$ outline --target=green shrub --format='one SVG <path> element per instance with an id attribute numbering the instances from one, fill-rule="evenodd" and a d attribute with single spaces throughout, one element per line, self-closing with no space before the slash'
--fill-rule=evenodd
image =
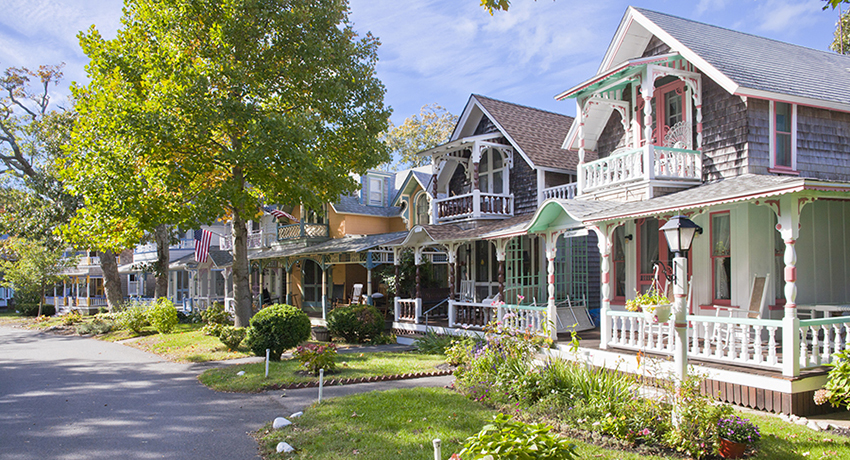
<path id="1" fill-rule="evenodd" d="M 243 340 L 245 339 L 247 332 L 246 328 L 239 328 L 231 326 L 224 326 L 218 325 L 222 327 L 218 336 L 221 342 L 231 351 L 236 351 Z"/>
<path id="2" fill-rule="evenodd" d="M 449 347 L 445 349 L 446 360 L 449 365 L 458 366 L 468 363 L 471 358 L 472 351 L 477 341 L 471 337 L 465 336 L 463 337 L 455 337 L 451 342 Z"/>
<path id="3" fill-rule="evenodd" d="M 850 360 L 847 351 L 840 351 L 833 354 L 837 359 L 836 361 L 826 365 L 832 367 L 828 374 L 827 382 L 823 389 L 816 391 L 813 399 L 818 406 L 828 402 L 834 407 L 846 407 L 850 410 Z"/>
<path id="4" fill-rule="evenodd" d="M 308 372 L 314 375 L 319 375 L 319 370 L 324 369 L 327 374 L 336 370 L 336 366 L 335 359 L 337 355 L 337 350 L 334 344 L 321 345 L 308 343 L 297 347 L 294 355 L 300 362 L 302 367 Z"/>
<path id="5" fill-rule="evenodd" d="M 378 345 L 397 344 L 397 338 L 395 334 L 382 333 L 371 340 L 371 344 Z"/>
<path id="6" fill-rule="evenodd" d="M 76 324 L 75 329 L 76 333 L 80 335 L 98 335 L 108 333 L 115 329 L 115 323 L 113 320 L 99 317 L 94 317 L 91 321 L 85 322 L 80 322 Z"/>
<path id="7" fill-rule="evenodd" d="M 170 333 L 178 323 L 177 311 L 172 302 L 164 297 L 156 300 L 153 306 L 147 310 L 147 318 L 149 323 L 161 334 Z"/>
<path id="8" fill-rule="evenodd" d="M 202 321 L 208 324 L 216 323 L 214 324 L 230 325 L 234 324 L 229 314 L 225 309 L 224 305 L 219 302 L 214 302 L 210 307 L 200 313 Z"/>
<path id="9" fill-rule="evenodd" d="M 203 322 L 201 314 L 196 312 L 193 312 L 187 315 L 187 314 L 183 312 L 178 310 L 178 322 L 181 324 L 197 324 Z"/>
<path id="10" fill-rule="evenodd" d="M 419 353 L 428 354 L 445 354 L 448 347 L 452 344 L 454 337 L 447 335 L 440 335 L 436 333 L 431 329 L 428 329 L 424 335 L 416 339 L 413 345 Z"/>
<path id="11" fill-rule="evenodd" d="M 703 458 L 713 453 L 718 439 L 718 429 L 721 418 L 730 418 L 733 413 L 731 406 L 723 404 L 717 404 L 711 399 L 700 394 L 700 378 L 693 376 L 688 376 L 681 384 L 679 388 L 669 388 L 668 392 L 675 396 L 675 403 L 677 408 L 675 416 L 679 419 L 678 426 L 674 427 L 665 437 L 666 443 L 671 447 L 689 456 L 696 458 Z"/>
<path id="12" fill-rule="evenodd" d="M 17 304 L 16 310 L 23 316 L 31 316 L 33 317 L 38 315 L 39 303 L 23 303 L 21 304 Z M 55 306 L 46 304 L 42 308 L 42 316 L 53 316 L 55 313 Z"/>
<path id="13" fill-rule="evenodd" d="M 309 339 L 311 330 L 309 317 L 301 310 L 293 306 L 277 304 L 261 309 L 251 320 L 246 339 L 246 344 L 256 356 L 265 356 L 266 349 L 270 349 L 270 359 L 276 361 L 280 360 L 282 353 Z"/>
<path id="14" fill-rule="evenodd" d="M 71 326 L 81 321 L 82 320 L 82 316 L 79 312 L 75 311 L 71 311 L 63 316 L 62 319 L 63 325 L 67 326 Z"/>
<path id="15" fill-rule="evenodd" d="M 327 326 L 332 336 L 339 338 L 347 342 L 354 342 L 361 343 L 372 340 L 382 334 L 384 329 L 384 318 L 380 312 L 376 307 L 368 305 L 351 305 L 353 306 L 340 307 L 333 309 L 328 316 L 327 322 Z"/>
<path id="16" fill-rule="evenodd" d="M 141 332 L 141 330 L 149 324 L 146 313 L 146 309 L 143 304 L 136 302 L 131 302 L 125 306 L 125 307 L 117 316 L 117 322 L 122 329 L 127 329 L 137 334 Z"/>
<path id="17" fill-rule="evenodd" d="M 571 460 L 575 458 L 575 445 L 553 433 L 550 427 L 543 424 L 528 424 L 518 421 L 511 420 L 510 416 L 503 414 L 497 414 L 492 424 L 486 425 L 478 434 L 468 438 L 464 448 L 460 453 L 461 458 L 473 460 L 486 459 L 526 459 L 549 460 Z"/>
<path id="18" fill-rule="evenodd" d="M 202 333 L 208 336 L 220 337 L 223 329 L 228 326 L 222 324 L 216 323 L 208 323 L 200 329 Z"/>

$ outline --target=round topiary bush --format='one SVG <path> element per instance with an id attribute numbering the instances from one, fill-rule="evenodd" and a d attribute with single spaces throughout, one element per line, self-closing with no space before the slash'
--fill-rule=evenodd
<path id="1" fill-rule="evenodd" d="M 327 321 L 327 326 L 332 336 L 340 338 L 347 342 L 356 342 L 360 343 L 372 340 L 382 334 L 384 329 L 384 317 L 376 307 L 369 305 L 351 305 L 353 306 L 341 307 L 332 310 L 329 315 Z"/>
<path id="2" fill-rule="evenodd" d="M 260 310 L 251 320 L 246 339 L 246 344 L 256 356 L 265 356 L 266 349 L 270 349 L 270 360 L 279 361 L 283 352 L 296 346 L 309 339 L 311 328 L 309 317 L 304 312 L 293 306 L 277 304 Z"/>

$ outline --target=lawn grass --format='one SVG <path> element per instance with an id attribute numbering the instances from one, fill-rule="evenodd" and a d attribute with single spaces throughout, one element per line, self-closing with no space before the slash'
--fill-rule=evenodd
<path id="1" fill-rule="evenodd" d="M 297 359 L 289 359 L 270 363 L 268 379 L 264 377 L 265 363 L 242 364 L 207 370 L 199 378 L 202 383 L 217 391 L 240 392 L 257 392 L 296 383 L 315 381 L 317 377 L 295 373 L 301 369 Z M 438 355 L 430 355 L 411 353 L 381 352 L 383 353 L 351 353 L 339 354 L 336 359 L 337 371 L 325 378 L 355 378 L 430 371 L 435 370 L 437 366 L 445 362 L 445 357 Z M 236 374 L 241 371 L 246 373 L 241 376 Z"/>
<path id="2" fill-rule="evenodd" d="M 315 403 L 306 409 L 302 417 L 293 419 L 294 424 L 281 430 L 272 430 L 270 425 L 256 433 L 262 455 L 268 459 L 290 458 L 307 459 L 338 459 L 357 458 L 361 460 L 418 459 L 433 459 L 432 439 L 442 439 L 443 460 L 460 450 L 466 438 L 479 432 L 496 412 L 453 391 L 440 388 L 416 388 L 369 393 L 325 400 L 320 404 Z M 755 451 L 748 453 L 746 459 L 771 460 L 798 460 L 850 458 L 850 439 L 830 432 L 815 432 L 805 427 L 785 422 L 773 415 L 739 414 L 760 426 L 763 438 Z M 576 458 L 615 460 L 661 459 L 665 457 L 613 449 L 568 438 L 576 447 Z M 285 441 L 297 449 L 294 454 L 279 454 L 274 450 L 279 441 Z"/>
<path id="3" fill-rule="evenodd" d="M 217 337 L 204 335 L 199 329 L 203 326 L 199 324 L 179 324 L 172 333 L 164 334 L 159 334 L 151 329 L 145 328 L 138 339 L 125 342 L 124 344 L 158 355 L 171 361 L 180 362 L 202 362 L 232 359 L 253 356 L 245 345 L 240 345 L 238 351 L 229 351 L 225 345 Z M 104 340 L 118 340 L 122 337 L 133 336 L 129 331 L 123 330 L 104 335 Z"/>

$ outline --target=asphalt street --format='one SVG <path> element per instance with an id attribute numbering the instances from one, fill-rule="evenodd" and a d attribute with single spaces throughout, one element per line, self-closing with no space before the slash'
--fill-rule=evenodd
<path id="1" fill-rule="evenodd" d="M 249 435 L 277 417 L 303 410 L 316 400 L 317 388 L 247 394 L 216 393 L 200 384 L 196 377 L 207 365 L 171 363 L 151 354 L 119 344 L 72 336 L 63 336 L 11 327 L 0 327 L 0 459 L 252 459 L 259 458 L 256 442 Z M 447 385 L 452 376 L 328 387 L 323 390 L 326 398 L 381 389 Z"/>

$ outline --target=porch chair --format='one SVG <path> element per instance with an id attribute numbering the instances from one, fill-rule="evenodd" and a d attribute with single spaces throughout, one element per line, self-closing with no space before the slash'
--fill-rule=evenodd
<path id="1" fill-rule="evenodd" d="M 770 274 L 769 273 L 762 277 L 755 274 L 753 280 L 751 287 L 751 291 L 747 305 L 747 311 L 737 307 L 715 306 L 715 316 L 720 317 L 722 312 L 731 317 L 736 317 L 754 319 L 762 319 L 762 313 L 766 305 Z M 732 337 L 744 337 L 747 333 L 748 327 L 737 325 L 727 328 L 726 341 L 722 344 L 723 348 L 728 348 Z M 720 337 L 720 329 L 716 323 L 713 334 L 713 340 L 717 346 L 721 346 Z M 742 315 L 746 312 L 746 316 Z"/>
<path id="2" fill-rule="evenodd" d="M 364 303 L 362 300 L 363 283 L 357 283 L 353 285 L 352 295 L 349 300 L 349 304 L 357 304 Z"/>
<path id="3" fill-rule="evenodd" d="M 470 280 L 461 280 L 460 285 L 459 301 L 463 302 L 474 302 L 474 283 Z"/>

